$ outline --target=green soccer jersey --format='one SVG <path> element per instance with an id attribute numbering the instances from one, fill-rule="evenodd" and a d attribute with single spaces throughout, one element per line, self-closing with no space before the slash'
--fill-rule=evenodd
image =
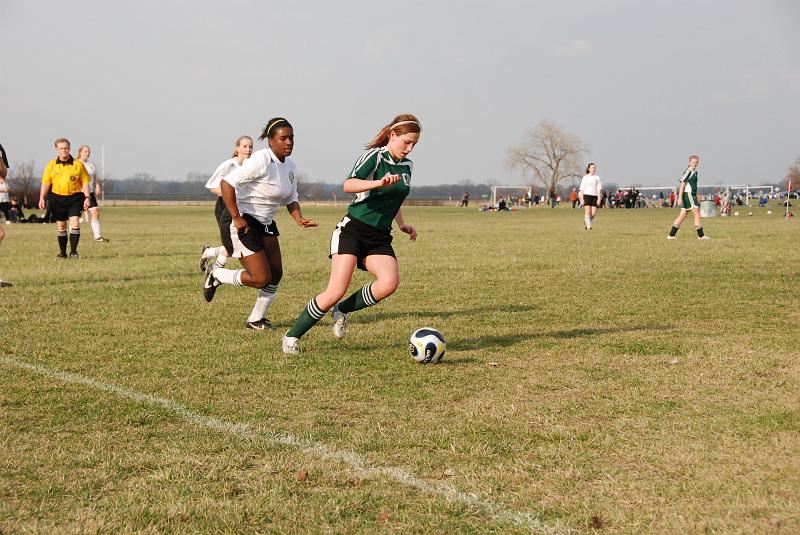
<path id="1" fill-rule="evenodd" d="M 680 179 L 680 183 L 685 183 L 684 192 L 692 196 L 696 196 L 698 192 L 697 187 L 698 174 L 696 170 L 692 170 L 692 169 L 688 167 Z"/>
<path id="2" fill-rule="evenodd" d="M 379 180 L 388 174 L 395 174 L 400 175 L 402 179 L 396 183 L 356 194 L 348 209 L 348 215 L 364 223 L 379 229 L 391 231 L 392 222 L 409 192 L 413 165 L 411 161 L 404 158 L 396 162 L 386 147 L 380 147 L 367 150 L 358 160 L 354 166 L 348 178 L 356 178 L 364 180 Z"/>

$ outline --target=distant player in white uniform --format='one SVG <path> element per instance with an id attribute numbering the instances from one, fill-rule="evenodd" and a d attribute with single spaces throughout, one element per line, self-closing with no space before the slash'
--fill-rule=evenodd
<path id="1" fill-rule="evenodd" d="M 8 173 L 8 162 L 7 157 L 1 144 L 0 147 L 0 177 L 5 179 Z M 0 288 L 14 286 L 11 282 L 0 279 Z M 5 236 L 5 229 L 0 226 L 0 241 L 1 243 Z"/>
<path id="2" fill-rule="evenodd" d="M 101 189 L 99 181 L 96 175 L 96 169 L 93 163 L 88 161 L 91 153 L 90 147 L 86 145 L 82 145 L 78 151 L 78 157 L 83 163 L 90 178 L 90 202 L 89 213 L 91 217 L 91 225 L 94 237 L 94 241 L 99 242 L 106 242 L 110 241 L 102 236 L 100 228 L 100 222 L 99 207 L 96 196 L 101 194 Z"/>
<path id="3" fill-rule="evenodd" d="M 584 216 L 585 228 L 592 231 L 592 222 L 600 205 L 602 188 L 600 177 L 595 174 L 596 170 L 596 163 L 591 163 L 587 166 L 586 173 L 581 182 L 579 189 L 579 195 L 581 204 L 584 208 Z"/>
<path id="4" fill-rule="evenodd" d="M 278 240 L 279 233 L 273 217 L 279 206 L 285 206 L 296 223 L 303 228 L 316 227 L 316 222 L 303 218 L 298 200 L 296 166 L 289 157 L 293 151 L 294 135 L 292 125 L 285 118 L 273 118 L 267 123 L 259 140 L 268 140 L 269 148 L 257 151 L 240 166 L 223 177 L 220 186 L 223 200 L 231 218 L 229 229 L 233 250 L 233 256 L 239 258 L 245 269 L 235 270 L 217 267 L 209 269 L 204 286 L 204 294 L 207 301 L 211 301 L 217 288 L 222 284 L 259 288 L 259 296 L 250 318 L 263 318 L 268 308 L 274 299 L 283 273 L 281 252 Z"/>

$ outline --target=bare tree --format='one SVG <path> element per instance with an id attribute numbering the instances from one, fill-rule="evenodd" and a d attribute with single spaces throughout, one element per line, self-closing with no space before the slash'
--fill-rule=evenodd
<path id="1" fill-rule="evenodd" d="M 555 123 L 545 120 L 526 133 L 522 143 L 509 149 L 508 163 L 512 168 L 521 169 L 525 174 L 530 173 L 533 180 L 542 184 L 548 191 L 556 187 L 561 180 L 581 176 L 581 165 L 586 149 L 581 139 L 577 135 L 561 130 Z"/>
<path id="2" fill-rule="evenodd" d="M 792 183 L 794 188 L 800 187 L 800 158 L 798 158 L 793 165 L 789 167 L 788 172 L 786 176 L 787 181 Z"/>
<path id="3" fill-rule="evenodd" d="M 40 177 L 35 171 L 35 165 L 33 161 L 19 163 L 15 162 L 10 168 L 8 177 L 9 187 L 11 195 L 16 196 L 24 207 L 28 207 L 32 206 L 38 202 L 40 189 Z"/>

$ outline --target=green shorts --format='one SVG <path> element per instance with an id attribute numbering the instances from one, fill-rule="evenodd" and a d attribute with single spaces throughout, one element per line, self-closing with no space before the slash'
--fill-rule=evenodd
<path id="1" fill-rule="evenodd" d="M 689 210 L 699 207 L 699 203 L 696 194 L 691 194 L 685 191 L 682 196 L 682 200 L 683 204 L 682 209 Z"/>

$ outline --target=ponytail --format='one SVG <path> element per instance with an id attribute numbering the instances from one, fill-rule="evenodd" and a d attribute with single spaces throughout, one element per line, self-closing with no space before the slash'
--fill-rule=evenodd
<path id="1" fill-rule="evenodd" d="M 384 126 L 368 144 L 366 144 L 366 148 L 376 148 L 386 146 L 390 137 L 390 133 L 393 132 L 397 135 L 402 135 L 408 133 L 421 133 L 422 128 L 420 122 L 414 115 L 408 114 L 402 114 L 395 117 L 392 122 Z"/>

